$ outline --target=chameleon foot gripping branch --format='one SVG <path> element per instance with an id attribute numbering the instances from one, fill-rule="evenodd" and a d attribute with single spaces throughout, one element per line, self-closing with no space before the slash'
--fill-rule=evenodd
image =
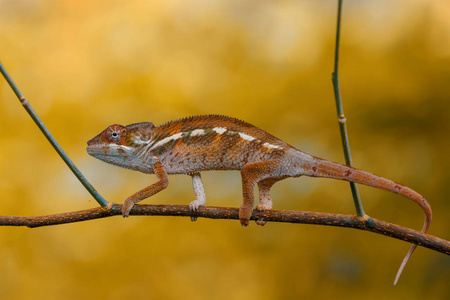
<path id="1" fill-rule="evenodd" d="M 70 159 L 57 142 L 36 113 L 32 107 L 29 102 L 23 95 L 7 72 L 2 63 L 0 61 L 0 71 L 18 98 L 25 109 L 33 120 L 50 143 L 60 156 L 70 169 L 83 185 L 99 204 L 103 207 L 108 206 L 110 203 L 103 198 L 94 188 L 75 165 Z"/>

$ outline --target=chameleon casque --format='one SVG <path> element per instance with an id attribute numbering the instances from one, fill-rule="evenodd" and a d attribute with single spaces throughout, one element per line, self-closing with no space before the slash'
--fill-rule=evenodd
<path id="1" fill-rule="evenodd" d="M 241 172 L 242 179 L 243 201 L 239 211 L 240 224 L 247 226 L 254 208 L 254 187 L 258 184 L 259 194 L 259 203 L 256 207 L 260 212 L 274 207 L 270 196 L 270 189 L 274 183 L 289 177 L 298 177 L 303 175 L 338 179 L 363 184 L 392 192 L 408 198 L 419 204 L 427 217 L 421 232 L 427 232 L 433 216 L 429 204 L 421 195 L 407 187 L 392 181 L 367 172 L 309 155 L 293 147 L 263 130 L 243 121 L 221 115 L 204 115 L 190 117 L 166 123 L 160 126 L 155 126 L 149 122 L 132 124 L 125 126 L 115 124 L 110 126 L 88 142 L 87 152 L 94 157 L 111 164 L 149 174 L 156 174 L 158 181 L 127 198 L 122 206 L 122 216 L 127 217 L 136 203 L 159 192 L 168 186 L 168 174 L 186 174 L 192 176 L 195 199 L 189 204 L 189 208 L 194 211 L 206 203 L 205 194 L 200 172 L 216 170 L 236 170 Z M 417 245 L 413 245 L 404 260 L 397 275 L 397 279 L 408 259 Z M 264 225 L 265 221 L 257 220 L 258 225 Z"/>

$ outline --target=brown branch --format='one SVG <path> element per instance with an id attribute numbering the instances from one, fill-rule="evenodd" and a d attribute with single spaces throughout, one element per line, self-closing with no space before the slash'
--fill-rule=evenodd
<path id="1" fill-rule="evenodd" d="M 427 234 L 423 234 L 415 230 L 379 220 L 370 217 L 364 218 L 359 218 L 353 215 L 348 215 L 324 213 L 296 211 L 269 210 L 264 212 L 255 211 L 252 216 L 252 220 L 262 219 L 272 222 L 281 222 L 322 225 L 346 227 L 369 231 L 420 245 L 427 248 L 450 255 L 450 242 Z M 121 214 L 121 205 L 113 204 L 111 206 L 105 207 L 101 207 L 80 211 L 52 215 L 31 217 L 11 216 L 0 216 L 0 226 L 27 226 L 31 228 L 36 227 L 78 222 L 115 216 Z M 179 216 L 190 217 L 195 220 L 199 217 L 214 219 L 239 219 L 239 210 L 236 208 L 214 207 L 201 207 L 195 212 L 190 211 L 188 206 L 178 205 L 136 205 L 129 215 Z"/>

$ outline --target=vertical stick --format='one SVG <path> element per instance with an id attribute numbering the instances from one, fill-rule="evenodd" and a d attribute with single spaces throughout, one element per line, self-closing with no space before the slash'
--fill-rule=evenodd
<path id="1" fill-rule="evenodd" d="M 25 109 L 47 139 L 63 160 L 78 179 L 88 191 L 102 207 L 110 205 L 110 203 L 103 198 L 94 188 L 70 159 L 57 142 L 46 127 L 34 110 L 27 99 L 23 95 L 7 72 L 2 63 L 0 61 L 0 71 L 18 98 Z"/>
<path id="2" fill-rule="evenodd" d="M 341 18 L 342 6 L 342 0 L 338 0 L 338 9 L 337 24 L 336 37 L 335 54 L 334 71 L 332 74 L 332 79 L 334 90 L 337 113 L 341 136 L 344 153 L 347 166 L 353 166 L 352 161 L 348 137 L 346 125 L 346 119 L 344 115 L 339 83 L 338 68 L 339 57 L 340 37 Z M 364 217 L 365 215 L 362 205 L 358 189 L 356 184 L 350 181 L 350 185 L 357 214 L 360 217 Z"/>

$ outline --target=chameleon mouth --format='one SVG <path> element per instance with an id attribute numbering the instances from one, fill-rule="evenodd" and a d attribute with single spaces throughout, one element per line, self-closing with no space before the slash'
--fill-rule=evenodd
<path id="1" fill-rule="evenodd" d="M 143 167 L 140 163 L 136 163 L 132 154 L 133 153 L 123 154 L 126 152 L 130 152 L 130 147 L 125 146 L 121 145 L 115 145 L 111 147 L 113 145 L 104 146 L 106 145 L 97 145 L 89 145 L 86 149 L 88 154 L 95 158 L 112 165 L 117 166 L 128 169 L 141 171 Z"/>
<path id="2" fill-rule="evenodd" d="M 103 147 L 100 145 L 91 144 L 90 146 L 89 143 L 86 149 L 88 154 L 95 157 L 107 156 L 108 152 L 108 148 L 107 147 Z"/>
<path id="3" fill-rule="evenodd" d="M 128 156 L 132 155 L 132 148 L 127 146 L 121 145 L 111 144 L 107 145 L 101 144 L 90 144 L 92 145 L 88 145 L 86 149 L 88 154 L 90 155 L 102 159 L 99 157 L 120 156 Z"/>

